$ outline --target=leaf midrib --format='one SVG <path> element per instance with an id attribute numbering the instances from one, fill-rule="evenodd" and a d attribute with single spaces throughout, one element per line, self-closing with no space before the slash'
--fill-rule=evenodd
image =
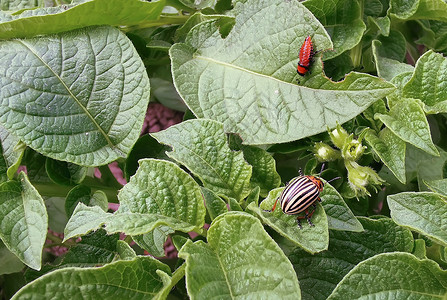
<path id="1" fill-rule="evenodd" d="M 85 106 L 82 105 L 82 104 L 72 92 L 59 75 L 45 62 L 31 46 L 24 41 L 22 40 L 18 40 L 19 44 L 20 43 L 28 49 L 38 60 L 42 62 L 46 68 L 48 68 L 60 82 L 67 91 L 69 95 L 79 106 L 85 113 L 107 142 L 108 145 L 113 149 L 117 149 L 109 137 L 96 121 L 90 113 Z"/>
<path id="2" fill-rule="evenodd" d="M 289 85 L 303 89 L 314 91 L 318 91 L 318 93 L 334 93 L 338 92 L 343 93 L 354 93 L 365 92 L 369 93 L 373 90 L 387 90 L 392 88 L 390 87 L 381 87 L 374 89 L 356 89 L 352 90 L 346 89 L 341 90 L 337 89 L 320 89 L 303 86 L 293 83 L 281 80 L 272 76 L 259 73 L 234 64 L 233 64 L 219 60 L 213 59 L 213 58 L 201 55 L 193 55 L 193 58 L 200 59 L 217 64 L 219 64 L 225 67 L 232 68 L 244 72 L 252 74 L 252 75 L 262 77 L 279 82 L 279 83 Z M 331 82 L 334 84 L 339 84 L 343 82 L 343 81 L 339 82 Z"/>

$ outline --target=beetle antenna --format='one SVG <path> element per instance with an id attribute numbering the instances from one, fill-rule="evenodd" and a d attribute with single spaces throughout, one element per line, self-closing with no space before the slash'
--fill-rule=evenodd
<path id="1" fill-rule="evenodd" d="M 332 179 L 327 181 L 327 183 L 329 183 L 335 180 L 340 179 L 342 178 L 339 176 L 338 177 L 332 178 Z"/>
<path id="2" fill-rule="evenodd" d="M 324 169 L 325 165 L 324 161 L 322 164 L 322 165 L 319 175 L 320 178 L 321 176 L 321 175 Z"/>

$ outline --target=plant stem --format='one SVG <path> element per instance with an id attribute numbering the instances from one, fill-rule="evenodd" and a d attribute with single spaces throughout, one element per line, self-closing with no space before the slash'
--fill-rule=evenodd
<path id="1" fill-rule="evenodd" d="M 66 197 L 68 193 L 75 185 L 67 186 L 57 185 L 53 183 L 43 182 L 32 182 L 32 185 L 36 188 L 40 195 L 48 197 Z M 82 184 L 87 186 L 95 190 L 99 190 L 103 191 L 106 195 L 110 203 L 118 203 L 117 195 L 118 189 L 114 187 L 110 187 L 106 186 L 101 182 L 98 179 L 90 177 L 86 177 L 82 183 Z"/>
<path id="2" fill-rule="evenodd" d="M 360 67 L 361 66 L 362 54 L 362 39 L 355 47 L 350 50 L 350 55 L 353 65 L 354 69 L 356 69 Z M 363 16 L 364 10 L 364 2 L 363 0 L 359 0 L 360 12 L 360 16 Z"/>
<path id="3" fill-rule="evenodd" d="M 134 31 L 135 30 L 148 28 L 166 25 L 179 24 L 183 24 L 188 20 L 190 16 L 182 16 L 178 15 L 174 16 L 162 15 L 158 20 L 154 21 L 142 22 L 137 25 L 133 26 L 129 26 L 121 28 L 124 32 Z"/>
<path id="4" fill-rule="evenodd" d="M 203 228 L 202 228 L 198 230 L 193 231 L 200 235 L 204 237 L 207 237 L 207 230 Z"/>
<path id="5" fill-rule="evenodd" d="M 185 275 L 186 263 L 183 263 L 180 267 L 176 269 L 172 275 L 171 280 L 171 282 L 169 286 L 172 289 L 184 276 Z"/>

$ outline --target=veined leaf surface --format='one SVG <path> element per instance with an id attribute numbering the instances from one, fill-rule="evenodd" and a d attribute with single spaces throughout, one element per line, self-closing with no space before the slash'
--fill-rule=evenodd
<path id="1" fill-rule="evenodd" d="M 87 166 L 94 166 L 106 164 L 120 157 L 126 157 L 139 136 L 149 97 L 149 81 L 143 64 L 136 51 L 127 37 L 117 29 L 110 27 L 96 27 L 28 40 L 15 40 L 0 42 L 0 115 L 0 123 L 29 146 L 39 152 L 52 158 Z"/>
<path id="2" fill-rule="evenodd" d="M 332 127 L 338 122 L 343 123 L 353 118 L 374 102 L 393 91 L 393 85 L 370 75 L 355 73 L 348 75 L 344 81 L 335 83 L 317 72 L 306 75 L 302 80 L 306 86 L 295 83 L 298 76 L 296 70 L 299 50 L 306 36 L 311 35 L 314 43 L 318 49 L 323 50 L 333 47 L 322 25 L 303 5 L 296 1 L 270 0 L 246 0 L 235 2 L 232 12 L 235 18 L 235 25 L 226 37 L 222 39 L 218 19 L 201 23 L 193 28 L 186 38 L 185 43 L 174 44 L 170 50 L 174 83 L 182 98 L 197 117 L 214 119 L 223 123 L 225 131 L 240 134 L 245 144 L 262 144 L 287 142 L 316 134 L 325 131 L 327 126 Z"/>

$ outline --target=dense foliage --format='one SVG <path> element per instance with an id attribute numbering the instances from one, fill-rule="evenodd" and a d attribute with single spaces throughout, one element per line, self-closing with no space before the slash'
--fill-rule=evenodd
<path id="1" fill-rule="evenodd" d="M 6 299 L 151 299 L 367 299 L 442 299 L 447 295 L 447 177 L 447 58 L 447 4 L 441 0 L 304 0 L 157 0 L 0 0 L 0 295 Z M 286 184 L 301 173 L 321 177 L 325 184 L 310 226 L 304 221 L 299 229 L 295 215 L 284 214 L 280 207 L 271 210 Z M 139 136 L 150 100 L 184 113 L 184 121 L 160 132 Z M 303 76 L 297 74 L 298 53 L 308 35 L 316 52 L 308 72 Z M 116 161 L 128 184 L 120 185 L 107 166 Z M 177 253 L 165 257 L 166 244 L 174 245 Z M 54 247 L 63 247 L 67 252 L 55 255 Z"/>

